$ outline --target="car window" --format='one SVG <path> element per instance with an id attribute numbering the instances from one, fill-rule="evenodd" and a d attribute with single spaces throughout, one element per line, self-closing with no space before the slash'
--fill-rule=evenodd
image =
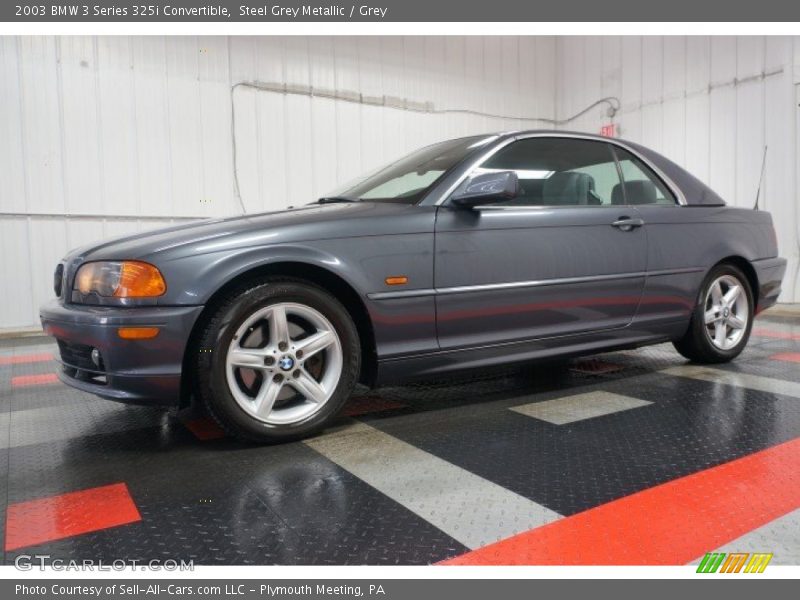
<path id="1" fill-rule="evenodd" d="M 417 193 L 420 190 L 426 189 L 436 181 L 444 171 L 444 168 L 427 170 L 421 173 L 415 172 L 406 173 L 392 178 L 384 182 L 379 184 L 363 193 L 360 198 L 366 200 L 372 200 L 380 198 L 399 198 Z"/>
<path id="2" fill-rule="evenodd" d="M 411 154 L 345 185 L 325 196 L 342 197 L 353 200 L 360 200 L 414 203 L 418 202 L 443 174 L 494 139 L 494 136 L 473 136 L 439 143 L 419 149 Z"/>
<path id="3" fill-rule="evenodd" d="M 621 183 L 614 155 L 607 143 L 596 141 L 565 138 L 536 137 L 517 141 L 500 150 L 481 165 L 479 172 L 514 170 L 519 178 L 520 193 L 516 198 L 500 204 L 514 206 L 599 206 L 615 204 L 614 200 L 623 198 L 619 193 Z"/>
<path id="4" fill-rule="evenodd" d="M 649 204 L 657 204 L 676 205 L 676 199 L 663 182 L 640 160 L 625 149 L 617 147 L 615 149 L 623 176 L 626 200 L 628 204 L 640 205 Z"/>

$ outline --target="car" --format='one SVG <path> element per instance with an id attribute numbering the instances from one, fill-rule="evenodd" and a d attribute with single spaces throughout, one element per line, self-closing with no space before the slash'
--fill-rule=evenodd
<path id="1" fill-rule="evenodd" d="M 787 262 L 779 257 L 772 219 L 766 211 L 728 206 L 715 192 L 679 166 L 648 148 L 624 140 L 560 131 L 529 131 L 465 137 L 429 145 L 306 206 L 274 212 L 205 220 L 104 242 L 71 252 L 55 269 L 55 296 L 40 309 L 44 331 L 58 340 L 61 381 L 78 389 L 121 402 L 183 406 L 198 403 L 230 434 L 260 443 L 292 440 L 318 433 L 337 416 L 357 383 L 378 386 L 459 371 L 481 372 L 494 366 L 554 357 L 569 357 L 670 341 L 688 360 L 713 364 L 734 359 L 747 344 L 755 314 L 776 303 Z"/>

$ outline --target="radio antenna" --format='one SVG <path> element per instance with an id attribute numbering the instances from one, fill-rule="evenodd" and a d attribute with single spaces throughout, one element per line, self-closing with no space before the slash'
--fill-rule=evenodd
<path id="1" fill-rule="evenodd" d="M 755 210 L 759 210 L 759 203 L 760 191 L 762 186 L 765 170 L 767 155 L 768 146 L 765 144 L 763 154 L 761 171 L 757 189 L 755 204 L 753 208 Z"/>

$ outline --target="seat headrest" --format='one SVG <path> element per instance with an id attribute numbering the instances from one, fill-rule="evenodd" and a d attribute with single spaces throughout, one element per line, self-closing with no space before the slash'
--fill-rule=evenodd
<path id="1" fill-rule="evenodd" d="M 589 192 L 594 190 L 595 186 L 594 180 L 589 174 L 570 172 L 561 172 L 552 175 L 544 181 L 543 190 L 543 204 L 548 205 L 583 205 L 590 204 Z"/>
<path id="2" fill-rule="evenodd" d="M 616 184 L 612 190 L 611 203 L 615 205 L 620 205 L 625 203 L 625 196 L 629 205 L 646 204 L 653 204 L 657 202 L 657 189 L 654 183 L 648 180 L 639 180 L 626 182 L 622 184 Z M 624 185 L 625 194 L 623 196 L 623 185 Z"/>

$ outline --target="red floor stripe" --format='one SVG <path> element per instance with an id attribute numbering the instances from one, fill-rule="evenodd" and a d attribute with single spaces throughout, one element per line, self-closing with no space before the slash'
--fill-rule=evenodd
<path id="1" fill-rule="evenodd" d="M 800 363 L 800 352 L 786 352 L 784 353 L 778 353 L 773 355 L 768 358 L 775 360 Z"/>
<path id="2" fill-rule="evenodd" d="M 110 485 L 9 505 L 7 512 L 5 550 L 9 551 L 139 521 L 141 517 L 124 483 Z"/>
<path id="3" fill-rule="evenodd" d="M 0 357 L 0 365 L 5 365 L 22 364 L 40 362 L 45 362 L 53 360 L 53 355 L 50 353 L 41 353 L 39 354 L 33 354 L 21 355 L 6 357 Z"/>
<path id="4" fill-rule="evenodd" d="M 226 434 L 212 418 L 208 417 L 201 417 L 184 422 L 185 427 L 198 439 L 202 441 L 207 441 L 224 438 Z"/>
<path id="5" fill-rule="evenodd" d="M 370 413 L 397 409 L 406 407 L 406 405 L 395 401 L 385 399 L 375 396 L 366 396 L 362 397 L 352 398 L 345 407 L 343 414 L 349 417 L 354 417 Z"/>
<path id="6" fill-rule="evenodd" d="M 682 565 L 800 507 L 800 438 L 753 454 L 634 494 L 495 543 L 446 561 L 442 564 L 462 565 Z"/>
<path id="7" fill-rule="evenodd" d="M 45 374 L 25 375 L 12 377 L 11 382 L 12 387 L 21 387 L 52 384 L 58 382 L 58 376 L 54 373 Z"/>
<path id="8" fill-rule="evenodd" d="M 800 340 L 800 334 L 797 334 L 786 332 L 761 328 L 754 328 L 752 331 L 752 335 L 759 337 L 763 337 L 770 338 L 788 340 Z"/>

